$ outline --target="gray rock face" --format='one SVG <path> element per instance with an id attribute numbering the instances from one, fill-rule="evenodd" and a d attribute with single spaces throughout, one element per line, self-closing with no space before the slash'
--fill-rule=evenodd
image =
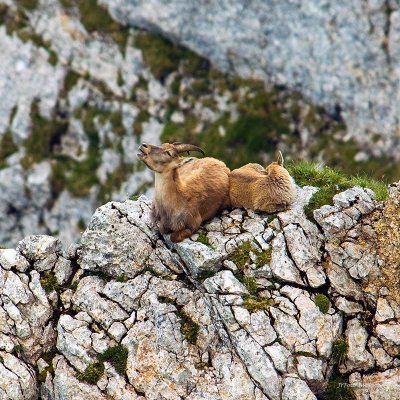
<path id="1" fill-rule="evenodd" d="M 163 239 L 149 219 L 150 201 L 143 196 L 138 201 L 110 202 L 96 211 L 80 242 L 65 254 L 58 239 L 43 235 L 25 237 L 17 249 L 0 249 L 0 398 L 21 399 L 115 399 L 213 399 L 223 400 L 314 399 L 323 395 L 336 360 L 334 349 L 338 339 L 344 338 L 349 349 L 338 369 L 348 375 L 358 400 L 364 398 L 363 386 L 377 400 L 393 398 L 386 395 L 398 384 L 400 308 L 387 287 L 371 293 L 369 282 L 380 278 L 370 216 L 382 209 L 366 193 L 356 188 L 337 195 L 330 213 L 324 215 L 324 209 L 316 210 L 318 224 L 306 219 L 301 206 L 302 200 L 270 222 L 267 215 L 237 209 L 224 213 L 201 227 L 200 232 L 178 244 L 172 244 L 166 235 Z M 334 234 L 332 220 L 340 213 L 353 216 L 347 228 Z M 211 254 L 218 254 L 205 276 L 197 259 L 207 260 Z M 346 279 L 346 288 L 341 287 L 333 271 Z M 208 238 L 210 245 L 196 242 L 200 234 Z M 299 199 L 307 198 L 308 189 L 299 191 Z M 381 395 L 377 387 L 387 385 L 389 389 Z M 350 272 L 357 263 L 357 273 Z M 330 302 L 326 305 L 318 294 Z M 362 239 L 364 251 L 358 247 Z"/>
<path id="2" fill-rule="evenodd" d="M 371 134 L 378 133 L 381 137 L 377 144 L 367 145 L 370 151 L 378 154 L 384 151 L 399 159 L 399 147 L 395 138 L 399 125 L 397 117 L 400 105 L 398 86 L 400 70 L 397 66 L 400 55 L 399 35 L 400 31 L 400 11 L 397 2 L 389 3 L 382 0 L 364 2 L 360 0 L 336 3 L 309 0 L 301 2 L 254 1 L 247 3 L 226 0 L 195 3 L 179 0 L 171 1 L 157 0 L 138 0 L 127 2 L 116 0 L 102 0 L 116 19 L 128 24 L 162 32 L 176 42 L 186 45 L 211 60 L 219 69 L 234 70 L 242 76 L 257 76 L 267 81 L 297 89 L 317 103 L 326 105 L 333 111 L 336 105 L 340 107 L 350 133 L 360 143 L 365 144 Z"/>

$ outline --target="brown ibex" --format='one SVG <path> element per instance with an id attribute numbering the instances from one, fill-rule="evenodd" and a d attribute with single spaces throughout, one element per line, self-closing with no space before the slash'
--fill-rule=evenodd
<path id="1" fill-rule="evenodd" d="M 278 153 L 277 161 L 270 164 L 265 168 L 258 164 L 252 163 L 232 171 L 230 175 L 230 199 L 232 207 L 236 208 L 248 208 L 269 213 L 273 213 L 286 210 L 293 203 L 294 197 L 294 184 L 288 172 L 283 166 L 283 158 L 281 152 Z"/>
<path id="2" fill-rule="evenodd" d="M 193 234 L 203 221 L 213 218 L 220 210 L 229 207 L 229 170 L 223 162 L 213 158 L 205 158 L 199 159 L 191 157 L 179 157 L 180 152 L 198 151 L 204 154 L 203 150 L 194 145 L 179 143 L 165 143 L 160 146 L 142 144 L 139 148 L 141 153 L 137 155 L 138 159 L 144 162 L 151 170 L 155 171 L 155 194 L 150 215 L 153 222 L 157 223 L 161 234 L 171 233 L 170 238 L 172 242 L 179 242 Z"/>

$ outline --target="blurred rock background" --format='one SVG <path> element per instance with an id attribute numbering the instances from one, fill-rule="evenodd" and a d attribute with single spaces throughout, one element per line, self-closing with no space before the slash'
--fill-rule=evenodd
<path id="1" fill-rule="evenodd" d="M 144 193 L 151 197 L 152 174 L 135 160 L 138 143 L 175 140 L 195 143 L 203 147 L 207 155 L 222 158 L 231 169 L 249 161 L 268 163 L 279 148 L 287 159 L 298 158 L 317 160 L 355 174 L 362 173 L 391 182 L 399 179 L 400 97 L 399 90 L 400 66 L 400 4 L 399 0 L 339 1 L 308 0 L 287 2 L 226 0 L 203 2 L 148 0 L 87 0 L 0 0 L 0 244 L 12 248 L 25 236 L 31 234 L 49 234 L 59 237 L 65 247 L 77 240 L 97 206 L 111 200 L 121 200 Z"/>

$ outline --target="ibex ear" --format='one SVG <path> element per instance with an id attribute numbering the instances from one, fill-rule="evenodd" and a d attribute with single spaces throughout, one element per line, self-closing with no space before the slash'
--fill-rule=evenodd
<path id="1" fill-rule="evenodd" d="M 284 161 L 282 153 L 279 151 L 277 151 L 277 161 L 278 165 L 283 166 Z"/>

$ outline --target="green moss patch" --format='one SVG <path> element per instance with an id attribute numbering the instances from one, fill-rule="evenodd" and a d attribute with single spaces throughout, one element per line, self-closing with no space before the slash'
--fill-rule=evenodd
<path id="1" fill-rule="evenodd" d="M 127 366 L 128 350 L 125 346 L 119 345 L 110 347 L 104 352 L 98 355 L 98 360 L 101 362 L 110 362 L 113 366 L 119 375 L 123 375 L 126 371 Z"/>
<path id="2" fill-rule="evenodd" d="M 236 264 L 237 267 L 241 270 L 243 270 L 246 265 L 250 260 L 250 252 L 255 250 L 252 246 L 250 241 L 247 241 L 242 244 L 233 250 L 233 252 L 229 255 L 228 259 Z"/>
<path id="3" fill-rule="evenodd" d="M 322 399 L 325 400 L 356 400 L 356 397 L 348 382 L 343 378 L 339 376 L 335 376 L 329 380 L 327 387 Z"/>
<path id="4" fill-rule="evenodd" d="M 41 277 L 40 281 L 41 285 L 47 294 L 48 293 L 49 293 L 56 289 L 58 286 L 57 280 L 55 274 L 51 272 L 50 273 L 46 273 Z"/>
<path id="5" fill-rule="evenodd" d="M 53 146 L 59 143 L 63 134 L 65 134 L 68 128 L 68 122 L 60 119 L 56 116 L 53 120 L 49 120 L 40 114 L 39 106 L 37 101 L 33 101 L 31 105 L 31 110 L 30 114 L 32 123 L 31 130 L 29 137 L 23 141 L 26 153 L 25 157 L 21 161 L 21 165 L 25 168 L 29 168 L 33 163 L 37 163 L 49 157 L 53 152 Z"/>
<path id="6" fill-rule="evenodd" d="M 104 363 L 99 361 L 89 365 L 84 371 L 78 374 L 77 375 L 77 379 L 83 382 L 85 382 L 94 385 L 96 384 L 103 374 L 105 369 L 104 364 Z"/>
<path id="7" fill-rule="evenodd" d="M 247 309 L 247 310 L 251 312 L 255 312 L 260 310 L 267 309 L 271 304 L 271 300 L 267 298 L 263 298 L 258 296 L 253 296 L 252 295 L 244 297 L 243 307 Z"/>
<path id="8" fill-rule="evenodd" d="M 186 315 L 182 309 L 175 311 L 175 313 L 179 319 L 181 326 L 181 333 L 186 337 L 187 341 L 191 344 L 196 344 L 200 328 L 198 324 L 193 321 L 188 315 Z"/>
<path id="9" fill-rule="evenodd" d="M 326 314 L 328 311 L 330 307 L 330 301 L 328 297 L 322 294 L 317 294 L 315 297 L 315 303 L 318 307 L 321 312 L 321 313 Z"/>
<path id="10" fill-rule="evenodd" d="M 331 168 L 315 163 L 303 161 L 292 161 L 287 164 L 286 167 L 291 175 L 299 186 L 304 186 L 309 185 L 321 188 L 313 195 L 308 205 L 304 207 L 305 214 L 310 217 L 315 209 L 319 208 L 325 204 L 332 204 L 332 199 L 335 194 L 355 186 L 367 187 L 371 189 L 375 192 L 377 200 L 384 200 L 387 195 L 387 183 L 375 180 L 366 176 L 349 176 L 339 169 Z"/>
<path id="11" fill-rule="evenodd" d="M 7 166 L 6 161 L 5 159 L 10 155 L 17 151 L 18 149 L 13 140 L 11 132 L 8 129 L 3 135 L 0 141 L 0 168 L 3 168 Z"/>

